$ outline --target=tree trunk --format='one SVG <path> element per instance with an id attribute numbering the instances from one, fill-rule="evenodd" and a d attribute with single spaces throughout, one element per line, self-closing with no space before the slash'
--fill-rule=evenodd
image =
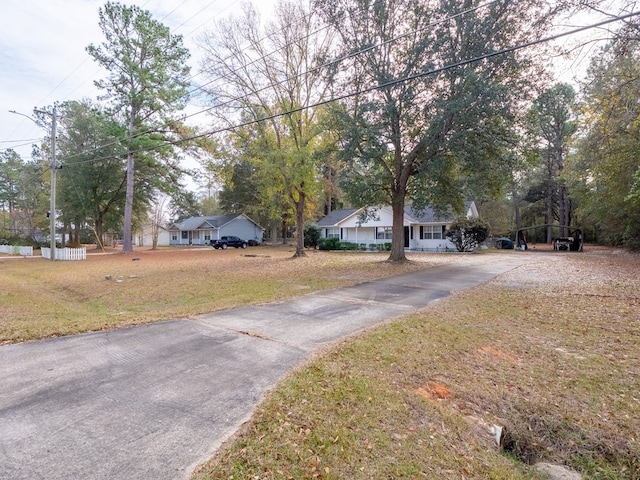
<path id="1" fill-rule="evenodd" d="M 131 144 L 128 148 L 127 162 L 126 183 L 125 206 L 123 223 L 123 244 L 122 253 L 133 253 L 132 236 L 133 203 L 134 193 L 134 158 Z M 129 120 L 129 127 L 128 127 L 130 139 L 133 139 L 134 129 L 136 114 L 136 109 L 132 107 Z"/>
<path id="2" fill-rule="evenodd" d="M 132 222 L 133 204 L 134 162 L 133 154 L 130 152 L 127 158 L 127 178 L 124 215 L 123 224 L 123 244 L 122 253 L 130 253 L 133 251 L 132 238 Z"/>
<path id="3" fill-rule="evenodd" d="M 559 212 L 560 236 L 564 237 L 568 237 L 569 215 L 569 210 L 567 188 L 562 177 L 564 166 L 564 160 L 563 149 L 559 146 L 557 154 L 557 163 L 559 182 L 558 192 Z"/>
<path id="4" fill-rule="evenodd" d="M 66 234 L 71 231 L 70 227 L 67 225 L 63 225 L 63 227 L 61 230 L 62 233 L 61 238 L 61 248 L 66 248 Z M 71 239 L 71 235 L 69 238 Z"/>
<path id="5" fill-rule="evenodd" d="M 286 220 L 282 220 L 281 224 L 282 244 L 285 245 L 287 244 L 287 224 Z"/>
<path id="6" fill-rule="evenodd" d="M 561 184 L 559 188 L 559 221 L 561 228 L 561 236 L 566 237 L 568 236 L 569 216 L 569 210 L 567 190 L 566 185 Z"/>
<path id="7" fill-rule="evenodd" d="M 95 234 L 99 245 L 96 246 L 96 249 L 100 249 L 102 245 L 104 245 L 103 219 L 101 212 L 98 212 L 95 219 Z"/>
<path id="8" fill-rule="evenodd" d="M 392 201 L 393 220 L 392 231 L 392 238 L 391 253 L 388 260 L 394 262 L 402 262 L 407 261 L 404 248 L 404 203 L 405 201 L 404 194 L 395 194 Z"/>
<path id="9" fill-rule="evenodd" d="M 303 192 L 299 192 L 299 198 L 297 202 L 295 202 L 296 208 L 296 249 L 294 257 L 302 257 L 306 256 L 304 245 L 304 219 L 305 201 L 306 197 Z"/>
<path id="10" fill-rule="evenodd" d="M 551 158 L 547 158 L 547 173 L 546 204 L 546 243 L 551 244 L 553 240 L 553 229 L 552 227 L 554 222 L 553 211 L 553 163 Z"/>
<path id="11" fill-rule="evenodd" d="M 517 192 L 515 186 L 512 190 L 512 195 L 514 208 L 515 222 L 516 226 L 516 230 L 520 230 L 522 227 L 522 222 L 520 208 L 520 199 Z"/>

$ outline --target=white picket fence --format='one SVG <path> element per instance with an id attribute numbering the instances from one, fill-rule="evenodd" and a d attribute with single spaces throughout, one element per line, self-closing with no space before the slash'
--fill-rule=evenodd
<path id="1" fill-rule="evenodd" d="M 55 248 L 55 260 L 69 261 L 80 260 L 86 260 L 86 248 L 82 247 L 83 248 Z M 47 259 L 51 259 L 51 248 L 42 247 L 41 250 L 41 256 Z"/>
<path id="2" fill-rule="evenodd" d="M 14 255 L 29 256 L 33 256 L 33 247 L 29 246 L 20 246 L 4 245 L 0 245 L 0 253 L 4 253 Z"/>

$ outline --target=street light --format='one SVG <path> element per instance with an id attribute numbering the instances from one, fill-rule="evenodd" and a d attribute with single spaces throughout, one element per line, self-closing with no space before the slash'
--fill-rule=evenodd
<path id="1" fill-rule="evenodd" d="M 56 238 L 55 240 L 56 222 L 56 174 L 58 167 L 56 159 L 56 128 L 57 118 L 56 107 L 54 106 L 52 112 L 34 109 L 35 114 L 36 113 L 46 114 L 52 116 L 51 139 L 51 161 L 50 165 L 51 175 L 50 213 L 50 260 L 55 262 Z M 40 125 L 36 120 L 29 116 L 18 112 L 14 110 L 10 110 L 9 112 L 22 116 L 31 120 L 38 125 Z"/>

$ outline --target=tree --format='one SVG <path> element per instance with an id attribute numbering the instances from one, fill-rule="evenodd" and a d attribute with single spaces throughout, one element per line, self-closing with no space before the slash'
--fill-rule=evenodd
<path id="1" fill-rule="evenodd" d="M 260 216 L 262 211 L 260 199 L 260 190 L 258 186 L 260 182 L 259 176 L 253 163 L 249 160 L 238 158 L 236 162 L 229 165 L 231 171 L 224 175 L 224 182 L 222 189 L 219 193 L 219 199 L 221 208 L 224 212 L 231 213 L 244 213 L 256 219 Z"/>
<path id="2" fill-rule="evenodd" d="M 312 248 L 316 248 L 320 239 L 321 235 L 321 231 L 319 227 L 315 224 L 308 224 L 305 228 L 304 234 L 305 242 L 305 246 Z"/>
<path id="3" fill-rule="evenodd" d="M 0 152 L 0 213 L 4 212 L 2 230 L 6 230 L 10 235 L 2 234 L 12 238 L 30 238 L 37 241 L 37 230 L 46 224 L 45 214 L 48 197 L 44 198 L 46 189 L 43 180 L 44 167 L 36 160 L 26 162 L 12 149 Z"/>
<path id="4" fill-rule="evenodd" d="M 62 212 L 60 219 L 67 226 L 73 226 L 78 240 L 80 229 L 87 224 L 92 227 L 99 244 L 104 244 L 105 226 L 120 225 L 125 204 L 126 168 L 123 160 L 126 156 L 126 128 L 112 118 L 108 112 L 86 100 L 66 102 L 60 106 L 61 118 L 58 139 L 59 157 L 64 160 L 64 166 L 59 173 L 59 187 L 58 204 Z"/>
<path id="5" fill-rule="evenodd" d="M 20 196 L 19 180 L 23 167 L 23 161 L 19 154 L 11 149 L 0 152 L 0 207 L 3 211 L 7 211 L 12 220 L 11 230 L 15 230 L 15 225 L 13 219 L 13 215 L 19 202 Z"/>
<path id="6" fill-rule="evenodd" d="M 156 250 L 157 248 L 160 231 L 166 221 L 164 209 L 168 197 L 160 192 L 158 192 L 154 202 L 149 212 L 148 219 L 148 226 L 149 224 L 152 240 L 152 250 Z"/>
<path id="7" fill-rule="evenodd" d="M 489 232 L 489 227 L 487 223 L 480 219 L 474 218 L 469 219 L 465 218 L 461 218 L 453 222 L 444 235 L 453 242 L 459 252 L 469 252 L 474 250 L 483 242 L 488 238 Z"/>
<path id="8" fill-rule="evenodd" d="M 583 86 L 584 94 L 584 110 L 583 114 L 585 134 L 578 144 L 578 152 L 570 164 L 571 176 L 574 187 L 579 193 L 580 203 L 580 214 L 594 226 L 595 233 L 601 241 L 615 245 L 624 245 L 631 248 L 640 248 L 640 199 L 634 194 L 638 189 L 640 165 L 640 107 L 638 100 L 640 96 L 640 28 L 637 24 L 629 23 L 617 33 L 614 39 L 610 42 L 593 57 Z"/>
<path id="9" fill-rule="evenodd" d="M 547 243 L 552 243 L 552 227 L 555 217 L 555 205 L 558 205 L 558 221 L 560 229 L 560 236 L 567 236 L 571 218 L 571 209 L 568 190 L 564 175 L 564 170 L 570 142 L 577 130 L 577 126 L 573 112 L 575 105 L 575 91 L 571 85 L 560 83 L 542 93 L 534 102 L 527 116 L 529 131 L 542 167 L 542 182 L 545 192 L 546 219 L 547 231 Z"/>
<path id="10" fill-rule="evenodd" d="M 242 17 L 218 23 L 216 31 L 207 34 L 202 45 L 207 54 L 202 67 L 212 80 L 208 91 L 219 106 L 215 111 L 216 118 L 232 127 L 232 134 L 235 138 L 228 142 L 242 158 L 236 157 L 233 162 L 250 161 L 257 172 L 262 203 L 271 218 L 279 218 L 284 225 L 289 215 L 296 219 L 297 240 L 295 256 L 304 256 L 304 225 L 309 206 L 319 193 L 318 165 L 324 160 L 318 153 L 322 130 L 318 126 L 318 109 L 307 108 L 312 104 L 325 100 L 328 96 L 328 88 L 317 65 L 325 57 L 329 39 L 319 27 L 317 16 L 304 3 L 277 3 L 272 22 L 262 28 L 258 14 L 247 4 Z M 245 128 L 233 128 L 234 121 L 246 124 Z M 280 199 L 285 201 L 286 211 L 275 207 L 283 204 Z"/>
<path id="11" fill-rule="evenodd" d="M 105 91 L 104 97 L 111 100 L 113 109 L 126 123 L 128 132 L 126 190 L 123 224 L 123 253 L 132 252 L 132 225 L 134 217 L 134 187 L 141 188 L 135 183 L 136 160 L 145 162 L 161 170 L 162 174 L 172 176 L 170 170 L 177 171 L 176 165 L 169 164 L 163 169 L 156 158 L 163 155 L 166 160 L 174 151 L 165 141 L 166 137 L 172 130 L 176 132 L 178 124 L 171 119 L 171 114 L 183 107 L 188 81 L 189 68 L 187 61 L 189 54 L 187 49 L 182 46 L 182 36 L 171 35 L 169 29 L 151 17 L 150 13 L 135 6 L 127 6 L 116 3 L 108 2 L 99 11 L 99 25 L 106 39 L 100 46 L 89 45 L 87 52 L 110 73 L 106 79 L 95 82 L 97 87 Z"/>
<path id="12" fill-rule="evenodd" d="M 420 0 L 318 0 L 315 5 L 340 34 L 344 48 L 333 77 L 336 91 L 351 92 L 353 97 L 344 102 L 343 118 L 345 171 L 346 180 L 343 184 L 353 204 L 373 206 L 390 203 L 393 209 L 393 237 L 390 261 L 405 261 L 403 215 L 407 198 L 418 211 L 429 204 L 440 209 L 450 205 L 461 211 L 464 195 L 498 193 L 509 177 L 510 169 L 508 151 L 513 138 L 512 127 L 514 111 L 528 90 L 524 72 L 532 64 L 523 51 L 483 59 L 489 53 L 539 37 L 546 23 L 545 2 L 502 0 L 487 3 L 442 1 L 428 3 Z"/>
<path id="13" fill-rule="evenodd" d="M 195 216 L 201 216 L 203 213 L 200 205 L 196 196 L 193 192 L 181 190 L 171 197 L 170 208 L 171 218 L 175 221 Z"/>

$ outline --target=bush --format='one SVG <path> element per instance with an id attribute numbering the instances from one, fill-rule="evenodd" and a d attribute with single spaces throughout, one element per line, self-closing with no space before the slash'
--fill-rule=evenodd
<path id="1" fill-rule="evenodd" d="M 337 238 L 332 238 L 334 237 L 330 238 L 325 238 L 319 239 L 318 244 L 319 249 L 322 250 L 339 250 L 341 241 Z"/>
<path id="2" fill-rule="evenodd" d="M 339 244 L 339 248 L 340 250 L 353 251 L 358 250 L 358 244 L 351 242 L 340 242 Z"/>
<path id="3" fill-rule="evenodd" d="M 387 242 L 382 244 L 378 243 L 373 243 L 369 244 L 369 250 L 376 252 L 391 251 L 391 242 Z"/>
<path id="4" fill-rule="evenodd" d="M 468 252 L 472 251 L 488 238 L 489 234 L 489 227 L 487 223 L 480 219 L 472 218 L 473 219 L 459 218 L 450 227 L 444 235 L 453 242 L 459 252 Z"/>
<path id="5" fill-rule="evenodd" d="M 640 225 L 628 225 L 625 229 L 623 236 L 623 243 L 626 248 L 636 251 L 640 250 Z"/>
<path id="6" fill-rule="evenodd" d="M 305 247 L 310 248 L 314 248 L 318 246 L 320 238 L 321 233 L 320 229 L 317 225 L 313 224 L 308 224 L 304 230 L 304 243 Z"/>

